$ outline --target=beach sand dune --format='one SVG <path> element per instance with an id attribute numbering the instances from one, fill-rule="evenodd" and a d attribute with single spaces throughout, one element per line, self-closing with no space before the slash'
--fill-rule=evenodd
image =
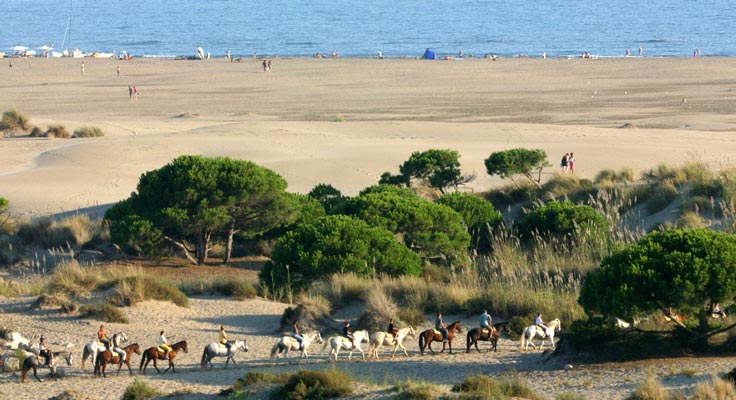
<path id="1" fill-rule="evenodd" d="M 273 73 L 262 73 L 257 63 L 230 64 L 220 60 L 205 62 L 146 59 L 127 61 L 89 59 L 84 76 L 80 76 L 76 59 L 29 59 L 10 69 L 0 69 L 0 109 L 18 108 L 40 127 L 61 122 L 71 131 L 83 125 L 99 126 L 107 133 L 103 138 L 75 139 L 10 138 L 0 142 L 0 195 L 9 199 L 15 212 L 24 215 L 46 215 L 113 203 L 130 195 L 142 173 L 160 167 L 183 153 L 247 159 L 277 171 L 288 180 L 290 190 L 304 193 L 319 183 L 330 183 L 350 196 L 377 182 L 383 171 L 397 172 L 398 166 L 414 151 L 436 148 L 458 149 L 464 171 L 478 176 L 468 189 L 481 192 L 502 182 L 487 175 L 482 161 L 493 152 L 514 147 L 541 148 L 547 152 L 553 166 L 564 152 L 575 151 L 578 175 L 591 178 L 601 169 L 629 166 L 639 171 L 664 163 L 678 164 L 693 157 L 720 166 L 733 164 L 736 142 L 732 136 L 736 126 L 736 79 L 731 75 L 736 59 L 655 59 L 559 60 L 506 59 L 495 62 L 477 59 L 451 63 L 413 60 L 349 60 L 277 59 Z M 137 102 L 128 98 L 128 85 L 136 85 L 141 93 Z M 120 63 L 123 76 L 116 78 L 115 67 Z M 634 129 L 621 129 L 626 123 Z"/>

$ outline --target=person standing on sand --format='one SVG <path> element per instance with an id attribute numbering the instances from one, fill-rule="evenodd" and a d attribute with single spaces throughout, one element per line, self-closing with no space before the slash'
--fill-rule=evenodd
<path id="1" fill-rule="evenodd" d="M 268 71 L 267 70 L 267 61 L 264 59 L 262 63 L 262 67 L 264 72 Z"/>
<path id="2" fill-rule="evenodd" d="M 567 153 L 562 157 L 560 165 L 562 173 L 565 174 L 567 173 L 568 169 L 569 153 Z"/>
<path id="3" fill-rule="evenodd" d="M 138 90 L 136 86 L 133 86 L 133 100 L 136 101 L 138 100 L 138 94 L 139 94 Z"/>
<path id="4" fill-rule="evenodd" d="M 118 65 L 116 69 L 117 76 L 119 79 L 120 75 L 120 66 Z"/>
<path id="5" fill-rule="evenodd" d="M 639 49 L 639 55 L 640 57 L 643 56 L 643 46 L 640 46 Z"/>
<path id="6" fill-rule="evenodd" d="M 85 71 L 85 65 L 84 60 L 81 64 L 81 75 L 84 75 Z"/>
<path id="7" fill-rule="evenodd" d="M 574 174 L 575 170 L 575 161 L 574 154 L 571 152 L 569 156 L 568 161 L 569 170 L 570 174 Z"/>
<path id="8" fill-rule="evenodd" d="M 271 71 L 272 61 L 269 59 L 267 62 L 267 70 L 270 72 Z"/>
<path id="9" fill-rule="evenodd" d="M 131 100 L 132 102 L 133 94 L 133 89 L 131 85 L 128 86 L 129 97 Z"/>

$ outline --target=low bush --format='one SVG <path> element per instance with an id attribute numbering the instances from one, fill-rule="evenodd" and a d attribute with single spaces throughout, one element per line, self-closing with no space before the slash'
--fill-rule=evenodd
<path id="1" fill-rule="evenodd" d="M 42 137 L 44 136 L 44 132 L 41 128 L 37 126 L 33 126 L 29 134 L 30 137 Z"/>
<path id="2" fill-rule="evenodd" d="M 632 395 L 627 398 L 627 400 L 668 400 L 671 398 L 670 394 L 664 386 L 654 377 L 650 376 L 642 384 L 637 387 Z"/>
<path id="3" fill-rule="evenodd" d="M 692 399 L 695 400 L 729 400 L 736 399 L 736 387 L 732 381 L 725 380 L 713 377 L 711 381 L 698 383 L 695 388 L 695 393 Z"/>
<path id="4" fill-rule="evenodd" d="M 115 285 L 115 292 L 108 297 L 108 302 L 118 306 L 130 306 L 139 302 L 147 300 L 171 301 L 177 305 L 183 307 L 189 307 L 189 298 L 171 282 L 163 278 L 139 272 L 133 275 L 122 278 L 117 281 Z"/>
<path id="5" fill-rule="evenodd" d="M 494 393 L 501 392 L 501 383 L 497 380 L 484 375 L 475 375 L 467 378 L 463 381 L 453 386 L 452 390 L 456 392 L 475 392 Z"/>
<path id="6" fill-rule="evenodd" d="M 365 295 L 365 306 L 363 314 L 359 317 L 357 325 L 370 331 L 382 330 L 388 323 L 390 319 L 397 315 L 398 307 L 389 295 L 381 287 L 374 287 Z"/>
<path id="7" fill-rule="evenodd" d="M 4 112 L 0 121 L 0 131 L 15 132 L 26 132 L 30 130 L 30 126 L 28 120 L 28 118 L 17 110 L 13 109 Z"/>
<path id="8" fill-rule="evenodd" d="M 61 124 L 57 124 L 53 125 L 49 125 L 44 135 L 50 138 L 71 138 L 71 132 L 67 131 L 65 126 Z"/>
<path id="9" fill-rule="evenodd" d="M 584 396 L 580 394 L 568 392 L 567 392 L 559 394 L 555 398 L 555 400 L 586 400 L 585 396 Z"/>
<path id="10" fill-rule="evenodd" d="M 121 399 L 122 400 L 144 400 L 151 399 L 162 394 L 159 391 L 152 387 L 146 381 L 135 379 L 133 383 L 127 387 Z"/>
<path id="11" fill-rule="evenodd" d="M 681 214 L 675 223 L 676 228 L 686 228 L 690 229 L 697 228 L 702 228 L 707 226 L 707 224 L 703 218 L 698 213 L 689 211 Z"/>
<path id="12" fill-rule="evenodd" d="M 646 209 L 648 213 L 653 214 L 660 212 L 668 206 L 678 196 L 678 190 L 673 183 L 667 182 L 661 182 L 654 187 L 652 196 L 646 204 Z"/>
<path id="13" fill-rule="evenodd" d="M 437 399 L 439 396 L 439 387 L 430 383 L 424 382 L 418 382 L 410 380 L 406 380 L 408 381 L 396 384 L 393 389 L 399 392 L 392 398 L 399 400 L 426 400 Z"/>
<path id="14" fill-rule="evenodd" d="M 79 314 L 80 318 L 88 318 L 111 323 L 122 323 L 126 324 L 130 321 L 123 312 L 113 305 L 106 303 L 97 303 L 84 305 L 79 307 Z"/>
<path id="15" fill-rule="evenodd" d="M 333 274 L 318 284 L 310 288 L 310 293 L 324 297 L 329 301 L 334 310 L 348 303 L 352 300 L 362 298 L 372 285 L 372 280 L 362 278 L 353 273 L 348 273 L 344 274 Z"/>
<path id="16" fill-rule="evenodd" d="M 99 137 L 104 136 L 104 132 L 98 127 L 84 126 L 86 127 L 81 127 L 75 130 L 73 134 L 72 138 Z"/>
<path id="17" fill-rule="evenodd" d="M 88 293 L 98 288 L 103 282 L 100 272 L 82 266 L 76 262 L 62 264 L 55 269 L 49 280 L 47 287 L 48 294 L 63 293 L 73 297 Z"/>
<path id="18" fill-rule="evenodd" d="M 501 381 L 482 375 L 474 376 L 467 378 L 462 382 L 453 386 L 453 391 L 461 392 L 460 399 L 499 400 L 510 398 L 520 398 L 532 400 L 540 399 L 523 379 L 515 373 L 505 377 Z"/>
<path id="19" fill-rule="evenodd" d="M 288 399 L 317 399 L 334 398 L 348 395 L 354 392 L 352 377 L 345 372 L 339 370 L 317 371 L 303 370 L 292 375 L 284 385 L 276 389 L 270 398 L 275 400 Z"/>
<path id="20" fill-rule="evenodd" d="M 279 381 L 280 376 L 269 373 L 258 371 L 252 371 L 237 379 L 232 389 L 237 392 L 241 390 L 245 387 L 254 384 L 263 382 L 270 383 Z"/>

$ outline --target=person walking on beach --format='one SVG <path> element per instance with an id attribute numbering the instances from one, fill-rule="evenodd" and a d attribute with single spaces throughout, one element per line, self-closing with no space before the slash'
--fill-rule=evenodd
<path id="1" fill-rule="evenodd" d="M 267 62 L 267 70 L 270 72 L 271 71 L 272 61 L 270 58 Z"/>
<path id="2" fill-rule="evenodd" d="M 128 87 L 129 97 L 132 102 L 133 96 L 133 89 L 132 85 L 129 85 Z"/>
<path id="3" fill-rule="evenodd" d="M 566 174 L 568 170 L 569 157 L 569 153 L 567 153 L 562 157 L 561 161 L 560 166 L 563 174 Z"/>
<path id="4" fill-rule="evenodd" d="M 81 64 L 81 75 L 84 75 L 85 71 L 85 65 L 84 60 Z"/>
<path id="5" fill-rule="evenodd" d="M 117 76 L 119 79 L 120 75 L 120 66 L 118 65 L 116 69 Z"/>
<path id="6" fill-rule="evenodd" d="M 138 100 L 138 94 L 139 94 L 138 90 L 136 86 L 133 86 L 133 100 L 136 101 Z"/>
<path id="7" fill-rule="evenodd" d="M 639 49 L 639 55 L 640 57 L 643 56 L 643 46 L 640 46 Z"/>
<path id="8" fill-rule="evenodd" d="M 574 174 L 575 170 L 575 161 L 574 154 L 571 152 L 568 159 L 568 165 L 570 174 Z"/>
<path id="9" fill-rule="evenodd" d="M 267 61 L 264 59 L 262 63 L 262 67 L 264 72 L 268 71 L 267 70 Z"/>

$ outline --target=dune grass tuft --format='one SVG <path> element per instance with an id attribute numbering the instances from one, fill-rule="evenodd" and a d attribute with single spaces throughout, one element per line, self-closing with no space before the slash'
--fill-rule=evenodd
<path id="1" fill-rule="evenodd" d="M 130 323 L 128 317 L 118 308 L 108 303 L 96 303 L 79 306 L 79 314 L 80 318 L 86 318 L 104 321 L 110 323 L 123 323 L 125 324 Z"/>
<path id="2" fill-rule="evenodd" d="M 670 394 L 656 378 L 650 376 L 642 384 L 637 387 L 632 395 L 627 398 L 627 400 L 668 400 L 671 398 Z"/>
<path id="3" fill-rule="evenodd" d="M 115 292 L 108 297 L 108 302 L 114 305 L 121 306 L 130 306 L 142 301 L 149 300 L 171 301 L 177 305 L 183 307 L 189 307 L 189 298 L 171 282 L 163 278 L 138 271 L 120 279 L 114 284 Z"/>
<path id="4" fill-rule="evenodd" d="M 143 380 L 135 379 L 133 383 L 127 387 L 121 399 L 122 400 L 145 400 L 154 398 L 162 394 L 150 385 L 150 384 Z"/>
<path id="5" fill-rule="evenodd" d="M 438 386 L 430 383 L 409 380 L 397 384 L 392 388 L 398 392 L 393 398 L 397 400 L 430 400 L 438 398 L 440 390 Z"/>
<path id="6" fill-rule="evenodd" d="M 71 134 L 66 128 L 63 124 L 52 124 L 54 125 L 49 125 L 44 135 L 50 138 L 70 138 Z"/>
<path id="7" fill-rule="evenodd" d="M 100 128 L 96 127 L 89 126 L 85 126 L 76 129 L 71 137 L 74 138 L 100 137 L 104 136 L 104 132 Z"/>
<path id="8" fill-rule="evenodd" d="M 345 396 L 354 392 L 353 379 L 348 373 L 335 369 L 322 371 L 301 370 L 289 377 L 285 384 L 274 391 L 271 396 L 271 399 L 316 399 L 335 398 Z"/>
<path id="9" fill-rule="evenodd" d="M 51 276 L 46 290 L 51 294 L 62 293 L 73 297 L 88 293 L 98 288 L 103 282 L 99 272 L 83 267 L 78 262 L 72 262 L 59 265 Z"/>
<path id="10" fill-rule="evenodd" d="M 0 121 L 0 131 L 15 132 L 28 132 L 31 128 L 27 117 L 15 109 L 13 109 L 4 112 Z"/>

